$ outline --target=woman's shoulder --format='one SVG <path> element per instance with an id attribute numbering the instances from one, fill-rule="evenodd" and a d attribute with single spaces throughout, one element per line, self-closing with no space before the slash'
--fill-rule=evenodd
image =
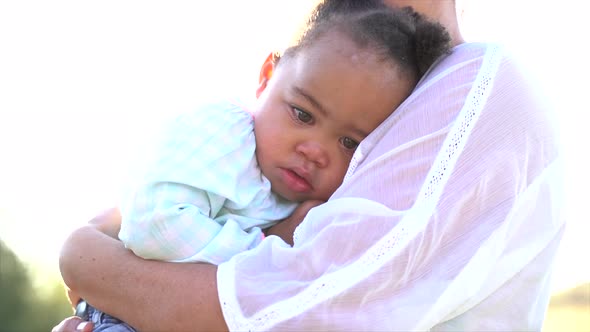
<path id="1" fill-rule="evenodd" d="M 483 84 L 492 80 L 504 80 L 507 78 L 524 83 L 529 76 L 522 76 L 522 64 L 510 49 L 504 45 L 499 43 L 485 42 L 470 42 L 456 45 L 450 53 L 438 59 L 424 76 L 418 84 L 414 92 L 440 86 L 445 86 L 445 89 L 459 86 Z"/>

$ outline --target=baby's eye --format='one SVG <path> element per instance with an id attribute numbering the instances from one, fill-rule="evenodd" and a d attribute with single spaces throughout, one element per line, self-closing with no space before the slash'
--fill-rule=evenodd
<path id="1" fill-rule="evenodd" d="M 352 139 L 348 137 L 342 137 L 340 140 L 340 142 L 345 148 L 350 150 L 354 150 L 358 147 L 359 143 Z"/>
<path id="2" fill-rule="evenodd" d="M 304 123 L 309 123 L 312 121 L 312 117 L 311 114 L 295 107 L 293 107 L 293 111 L 295 116 L 298 121 L 300 121 Z"/>

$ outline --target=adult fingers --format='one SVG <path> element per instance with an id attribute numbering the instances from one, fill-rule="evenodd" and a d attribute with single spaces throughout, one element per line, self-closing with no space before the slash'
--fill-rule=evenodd
<path id="1" fill-rule="evenodd" d="M 93 328 L 93 324 L 82 319 L 79 317 L 73 316 L 65 319 L 52 329 L 51 332 L 92 332 Z"/>

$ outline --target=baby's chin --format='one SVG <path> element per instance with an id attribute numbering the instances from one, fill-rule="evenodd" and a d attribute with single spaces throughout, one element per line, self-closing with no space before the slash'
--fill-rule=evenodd
<path id="1" fill-rule="evenodd" d="M 291 202 L 300 203 L 310 200 L 315 200 L 318 198 L 314 198 L 314 196 L 308 193 L 299 193 L 291 191 L 276 189 L 278 190 L 272 189 L 273 192 L 277 195 L 283 199 Z"/>

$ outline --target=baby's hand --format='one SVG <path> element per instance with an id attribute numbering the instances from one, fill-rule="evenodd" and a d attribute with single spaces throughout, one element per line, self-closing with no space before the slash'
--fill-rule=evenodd
<path id="1" fill-rule="evenodd" d="M 99 215 L 89 221 L 90 225 L 96 228 L 103 233 L 113 238 L 118 239 L 118 235 L 120 230 L 121 224 L 121 214 L 119 208 L 111 208 L 104 211 Z"/>
<path id="2" fill-rule="evenodd" d="M 313 208 L 324 203 L 324 201 L 314 200 L 310 200 L 302 203 L 296 208 L 292 215 L 275 225 L 269 228 L 266 232 L 266 236 L 273 235 L 280 236 L 284 241 L 292 246 L 293 244 L 293 234 L 295 229 L 303 220 L 309 211 Z"/>

